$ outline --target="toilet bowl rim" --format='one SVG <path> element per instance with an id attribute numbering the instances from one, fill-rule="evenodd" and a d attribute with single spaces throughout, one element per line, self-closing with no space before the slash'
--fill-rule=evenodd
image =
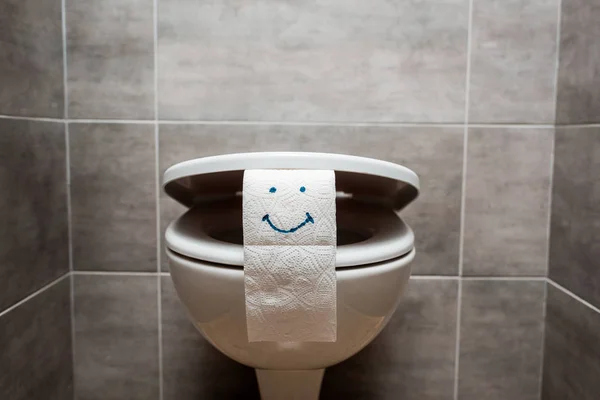
<path id="1" fill-rule="evenodd" d="M 342 268 L 336 267 L 336 274 L 337 280 L 349 280 L 366 277 L 372 274 L 378 274 L 389 270 L 393 270 L 399 268 L 407 268 L 412 269 L 411 265 L 416 255 L 416 249 L 412 248 L 409 252 L 398 257 L 373 263 Z M 191 258 L 176 252 L 166 247 L 165 252 L 169 260 L 172 258 L 178 259 L 180 265 L 182 260 L 187 265 L 194 268 L 203 269 L 210 268 L 215 270 L 218 274 L 226 277 L 235 279 L 239 278 L 243 279 L 243 267 L 237 266 L 220 264 L 204 260 L 196 259 Z"/>
<path id="2" fill-rule="evenodd" d="M 369 210 L 369 214 L 361 216 L 368 219 L 373 230 L 372 236 L 363 241 L 348 245 L 338 246 L 336 250 L 335 268 L 344 268 L 369 265 L 383 261 L 395 259 L 409 253 L 414 247 L 414 234 L 411 228 L 392 210 L 352 202 L 351 206 L 353 210 Z M 221 241 L 210 236 L 204 227 L 203 218 L 214 218 L 215 213 L 221 212 L 225 214 L 227 209 L 208 211 L 206 207 L 196 209 L 192 208 L 179 218 L 170 223 L 165 233 L 166 248 L 176 253 L 189 258 L 230 267 L 244 267 L 244 246 Z M 351 224 L 360 225 L 360 220 L 355 220 Z M 237 220 L 237 215 L 230 217 Z M 361 217 L 356 213 L 357 218 Z"/>

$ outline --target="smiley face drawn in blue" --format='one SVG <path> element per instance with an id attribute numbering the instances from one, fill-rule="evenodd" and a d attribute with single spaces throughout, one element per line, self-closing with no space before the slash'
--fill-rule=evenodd
<path id="1" fill-rule="evenodd" d="M 314 224 L 314 219 L 309 212 L 306 212 L 306 219 L 297 226 L 287 230 L 279 228 L 271 222 L 269 214 L 265 214 L 262 218 L 262 222 L 267 222 L 272 229 L 280 233 L 287 234 L 295 232 L 299 229 L 310 223 Z M 269 190 L 270 193 L 274 193 L 277 191 L 276 187 L 271 187 Z M 299 190 L 303 193 L 307 190 L 303 185 Z"/>

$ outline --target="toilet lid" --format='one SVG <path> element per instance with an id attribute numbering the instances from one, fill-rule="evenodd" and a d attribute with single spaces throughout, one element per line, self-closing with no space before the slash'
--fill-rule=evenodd
<path id="1" fill-rule="evenodd" d="M 168 195 L 188 208 L 218 199 L 234 196 L 242 190 L 244 169 L 318 169 L 335 171 L 336 191 L 351 196 L 355 199 L 367 202 L 380 204 L 397 211 L 405 207 L 419 195 L 419 178 L 411 169 L 389 162 L 367 158 L 340 154 L 293 152 L 264 152 L 262 153 L 246 153 L 222 155 L 191 160 L 174 165 L 164 173 L 163 188 Z"/>
<path id="2" fill-rule="evenodd" d="M 170 224 L 165 235 L 166 245 L 171 250 L 191 258 L 228 265 L 243 266 L 243 245 L 214 235 L 212 220 L 218 214 L 220 228 L 228 219 L 231 226 L 241 229 L 241 197 L 244 169 L 322 169 L 335 171 L 336 189 L 338 193 L 338 237 L 347 228 L 347 232 L 358 232 L 361 226 L 368 227 L 371 231 L 366 239 L 337 247 L 336 268 L 370 264 L 402 256 L 410 252 L 415 244 L 412 230 L 395 213 L 410 204 L 419 194 L 419 177 L 408 168 L 388 162 L 367 158 L 338 154 L 287 152 L 233 154 L 195 159 L 174 165 L 165 172 L 163 183 L 164 190 L 169 196 L 190 209 L 187 213 Z M 352 218 L 341 218 L 343 212 L 351 213 Z"/>

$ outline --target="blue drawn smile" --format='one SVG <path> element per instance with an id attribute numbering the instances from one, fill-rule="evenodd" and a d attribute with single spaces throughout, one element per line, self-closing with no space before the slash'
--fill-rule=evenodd
<path id="1" fill-rule="evenodd" d="M 269 214 L 266 214 L 262 219 L 262 221 L 265 221 L 269 224 L 272 229 L 278 232 L 287 234 L 288 233 L 292 233 L 296 231 L 304 226 L 308 223 L 313 223 L 314 225 L 314 220 L 312 216 L 307 212 L 306 213 L 306 219 L 301 223 L 297 226 L 288 230 L 281 229 L 277 227 L 272 223 L 270 219 Z"/>

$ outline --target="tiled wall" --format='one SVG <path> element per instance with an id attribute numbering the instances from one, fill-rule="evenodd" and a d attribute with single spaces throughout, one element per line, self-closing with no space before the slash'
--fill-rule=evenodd
<path id="1" fill-rule="evenodd" d="M 0 119 L 0 331 L 0 398 L 13 400 L 38 399 L 63 399 L 72 397 L 72 376 L 70 291 L 67 224 L 64 127 L 64 123 Z"/>
<path id="2" fill-rule="evenodd" d="M 367 350 L 326 372 L 322 398 L 407 399 L 453 399 L 506 399 L 538 399 L 540 383 L 554 112 L 554 90 L 557 50 L 558 1 L 479 1 L 453 0 L 351 2 L 338 0 L 306 2 L 159 0 L 155 33 L 151 0 L 98 1 L 67 1 L 67 70 L 75 303 L 75 383 L 77 399 L 161 399 L 189 400 L 200 398 L 258 398 L 254 372 L 223 357 L 197 335 L 175 297 L 164 259 L 156 250 L 158 233 L 183 210 L 159 192 L 156 204 L 156 176 L 176 162 L 202 156 L 241 151 L 290 150 L 330 151 L 375 157 L 404 164 L 421 174 L 424 195 L 404 214 L 417 233 L 418 255 L 409 292 L 387 329 Z"/>
<path id="3" fill-rule="evenodd" d="M 182 209 L 159 192 L 159 179 L 167 166 L 185 159 L 223 153 L 258 150 L 314 150 L 365 155 L 405 164 L 422 176 L 422 197 L 403 214 L 416 233 L 418 254 L 409 290 L 389 326 L 369 347 L 351 359 L 326 371 L 321 398 L 380 399 L 538 399 L 540 395 L 554 124 L 559 0 L 299 1 L 65 0 L 65 88 L 62 84 L 62 51 L 59 22 L 40 31 L 26 26 L 30 18 L 45 18 L 61 6 L 59 0 L 11 0 L 7 13 L 16 12 L 24 22 L 8 33 L 10 40 L 0 43 L 0 51 L 13 51 L 16 62 L 0 63 L 0 81 L 9 85 L 0 95 L 2 115 L 26 116 L 28 121 L 8 121 L 12 124 L 62 126 L 63 110 L 68 128 L 66 146 L 69 162 L 73 303 L 75 398 L 81 400 L 259 398 L 253 371 L 222 356 L 194 331 L 175 295 L 161 251 L 161 231 Z M 57 91 L 50 88 L 55 66 L 61 70 Z M 52 45 L 29 46 L 33 33 Z M 11 40 L 31 49 L 10 48 Z M 47 297 L 66 282 L 43 292 Z M 0 36 L 8 29 L 0 23 Z"/>
<path id="4" fill-rule="evenodd" d="M 549 275 L 542 398 L 546 400 L 573 399 L 590 400 L 598 398 L 600 369 L 600 173 L 600 72 L 600 0 L 563 0 L 560 42 L 560 62 L 558 80 L 557 121 L 553 183 Z"/>
<path id="5" fill-rule="evenodd" d="M 0 113 L 4 115 L 28 117 L 64 118 L 63 54 L 61 20 L 61 0 L 3 0 L 0 6 L 0 77 L 1 81 L 0 100 Z"/>
<path id="6" fill-rule="evenodd" d="M 6 0 L 0 4 L 0 399 L 12 400 L 46 399 L 59 400 L 73 398 L 69 257 L 65 124 L 62 120 L 64 107 L 61 13 L 60 1 Z"/>
<path id="7" fill-rule="evenodd" d="M 557 113 L 556 118 L 557 124 L 565 125 L 574 124 L 596 124 L 600 122 L 600 50 L 598 43 L 600 36 L 600 4 L 598 0 L 562 0 L 562 17 L 560 33 L 560 66 L 558 74 L 557 97 Z"/>

